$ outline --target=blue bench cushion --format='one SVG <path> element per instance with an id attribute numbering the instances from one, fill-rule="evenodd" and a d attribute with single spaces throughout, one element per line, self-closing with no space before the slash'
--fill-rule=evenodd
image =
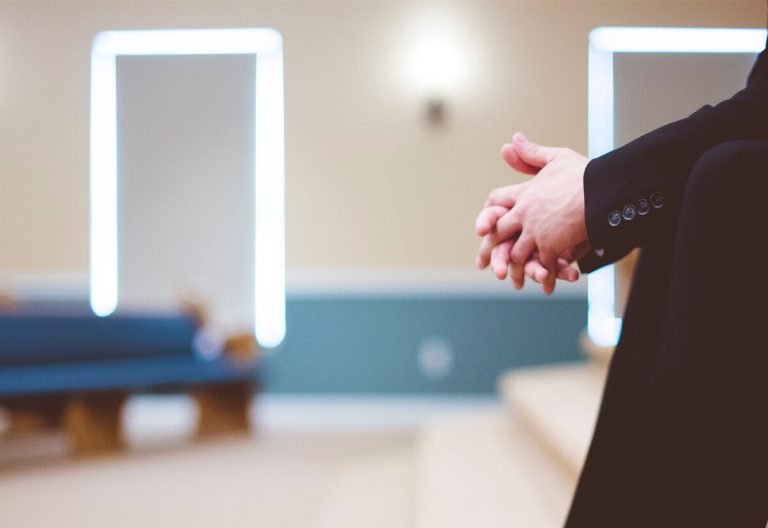
<path id="1" fill-rule="evenodd" d="M 197 329 L 194 319 L 184 314 L 119 314 L 101 318 L 82 310 L 54 308 L 23 307 L 9 312 L 0 313 L 0 368 L 9 366 L 28 365 L 168 356 L 194 356 L 193 341 Z"/>
<path id="2" fill-rule="evenodd" d="M 257 367 L 255 363 L 239 364 L 224 356 L 211 361 L 203 361 L 190 356 L 184 357 L 178 356 L 116 360 L 0 368 L 0 398 L 19 396 L 118 389 L 133 392 L 143 392 L 166 388 L 170 389 L 187 387 L 195 384 L 256 379 Z"/>

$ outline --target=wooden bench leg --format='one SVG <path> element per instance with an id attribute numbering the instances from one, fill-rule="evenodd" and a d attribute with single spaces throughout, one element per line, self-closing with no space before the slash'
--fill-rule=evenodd
<path id="1" fill-rule="evenodd" d="M 60 428 L 63 422 L 63 414 L 66 399 L 62 396 L 32 396 L 9 403 L 6 408 L 8 415 L 8 430 L 10 434 L 38 431 L 48 431 Z"/>
<path id="2" fill-rule="evenodd" d="M 70 397 L 64 413 L 64 420 L 65 426 L 71 437 L 75 452 L 81 454 L 86 454 L 113 450 L 117 450 L 123 446 L 121 419 L 122 410 L 127 396 L 120 392 L 101 392 Z"/>
<path id="3" fill-rule="evenodd" d="M 246 433 L 250 431 L 249 410 L 254 391 L 254 383 L 247 381 L 232 383 L 212 384 L 197 388 L 193 393 L 199 409 L 198 437 L 207 438 L 230 433 Z"/>

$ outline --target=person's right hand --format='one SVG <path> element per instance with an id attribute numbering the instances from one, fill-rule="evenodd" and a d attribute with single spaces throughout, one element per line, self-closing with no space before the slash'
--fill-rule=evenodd
<path id="1" fill-rule="evenodd" d="M 588 159 L 569 149 L 544 147 L 528 141 L 522 134 L 515 134 L 513 142 L 502 147 L 502 156 L 511 168 L 534 177 L 526 182 L 495 189 L 490 194 L 476 222 L 477 234 L 484 238 L 478 253 L 477 265 L 481 268 L 488 267 L 495 246 L 514 240 L 511 250 L 511 268 L 513 284 L 519 289 L 523 286 L 526 266 L 533 251 L 538 253 L 537 259 L 549 272 L 543 285 L 545 293 L 551 293 L 558 273 L 558 259 L 566 252 L 588 241 L 584 216 L 583 175 Z"/>

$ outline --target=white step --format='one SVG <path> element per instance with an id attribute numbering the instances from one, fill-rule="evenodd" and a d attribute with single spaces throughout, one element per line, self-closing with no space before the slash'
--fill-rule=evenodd
<path id="1" fill-rule="evenodd" d="M 415 498 L 416 528 L 462 528 L 471 527 L 494 528 L 558 528 L 562 526 L 573 491 L 573 484 L 508 413 L 501 409 L 494 411 L 485 411 L 452 418 L 442 418 L 427 425 L 422 432 L 417 454 L 417 492 Z"/>
<path id="2" fill-rule="evenodd" d="M 499 389 L 512 414 L 518 419 L 532 436 L 538 440 L 569 473 L 573 479 L 577 478 L 582 467 L 590 444 L 605 381 L 605 368 L 592 364 L 572 365 L 536 368 L 513 371 L 502 376 L 499 383 Z"/>
<path id="3" fill-rule="evenodd" d="M 414 454 L 411 447 L 393 452 L 386 452 L 376 455 L 369 455 L 361 460 L 357 460 L 340 469 L 335 479 L 329 486 L 320 513 L 310 528 L 411 528 L 413 515 L 414 475 Z"/>

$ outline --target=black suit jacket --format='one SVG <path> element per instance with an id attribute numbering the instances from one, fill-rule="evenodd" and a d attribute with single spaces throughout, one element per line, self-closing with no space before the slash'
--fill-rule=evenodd
<path id="1" fill-rule="evenodd" d="M 751 72 L 747 87 L 731 98 L 715 106 L 707 105 L 685 119 L 672 123 L 647 134 L 605 155 L 589 161 L 584 176 L 585 215 L 588 235 L 592 249 L 604 251 L 601 257 L 593 251 L 578 262 L 580 269 L 587 273 L 618 260 L 635 247 L 641 247 L 653 240 L 655 234 L 671 229 L 676 219 L 686 182 L 693 166 L 706 151 L 723 142 L 740 139 L 768 139 L 768 48 L 759 56 Z"/>
<path id="2" fill-rule="evenodd" d="M 675 247 L 680 206 L 692 169 L 708 150 L 730 140 L 768 139 L 768 51 L 763 51 L 754 67 L 747 88 L 718 105 L 704 107 L 686 119 L 669 124 L 589 163 L 584 175 L 587 230 L 593 248 L 605 248 L 603 258 L 591 254 L 579 263 L 586 272 L 617 260 L 635 246 L 644 246 L 625 314 L 621 340 L 612 359 L 592 442 L 566 524 L 567 528 L 687 527 L 765 528 L 764 474 L 766 437 L 764 377 L 766 361 L 764 341 L 752 338 L 741 318 L 758 321 L 765 299 L 723 281 L 704 292 L 709 303 L 702 303 L 686 288 L 710 283 L 707 270 L 673 270 L 674 257 L 683 249 Z M 734 312 L 736 317 L 724 317 L 724 312 Z M 738 240 L 754 238 L 749 232 Z M 741 342 L 733 337 L 741 331 Z"/>

